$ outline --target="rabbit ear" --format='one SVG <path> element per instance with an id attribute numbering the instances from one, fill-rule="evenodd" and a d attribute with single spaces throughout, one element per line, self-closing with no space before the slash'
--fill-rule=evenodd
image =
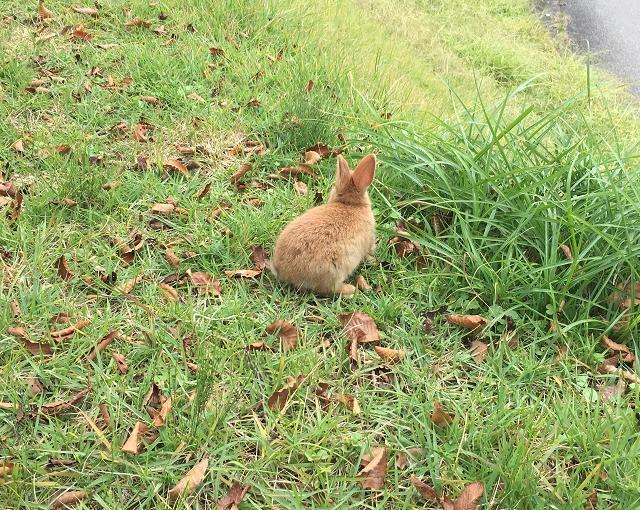
<path id="1" fill-rule="evenodd" d="M 374 154 L 369 154 L 362 159 L 358 164 L 352 175 L 352 179 L 355 186 L 359 191 L 363 191 L 365 189 L 372 183 L 377 162 Z"/>
<path id="2" fill-rule="evenodd" d="M 347 185 L 351 178 L 351 172 L 347 162 L 342 155 L 338 154 L 337 157 L 336 183 L 336 185 L 343 187 Z"/>

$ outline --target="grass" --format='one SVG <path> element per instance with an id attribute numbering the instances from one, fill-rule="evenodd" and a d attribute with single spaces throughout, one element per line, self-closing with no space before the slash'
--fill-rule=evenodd
<path id="1" fill-rule="evenodd" d="M 86 490 L 90 495 L 77 508 L 168 508 L 167 491 L 206 454 L 211 458 L 205 480 L 178 508 L 212 508 L 236 479 L 252 486 L 240 508 L 427 508 L 408 479 L 414 474 L 453 497 L 475 479 L 486 484 L 481 508 L 582 508 L 596 490 L 600 508 L 636 508 L 640 502 L 637 383 L 615 399 L 603 402 L 597 389 L 618 379 L 595 370 L 606 357 L 598 339 L 606 333 L 637 349 L 638 318 L 608 300 L 617 283 L 638 279 L 638 178 L 634 136 L 638 120 L 613 81 L 595 73 L 592 100 L 579 94 L 584 71 L 576 58 L 558 54 L 523 2 L 481 1 L 472 13 L 464 2 L 402 2 L 402 10 L 385 0 L 340 4 L 328 1 L 317 4 L 195 0 L 191 2 L 103 2 L 95 19 L 71 12 L 61 0 L 46 3 L 56 16 L 49 24 L 33 23 L 35 7 L 11 0 L 2 4 L 2 39 L 0 155 L 4 176 L 25 190 L 23 210 L 15 223 L 1 211 L 0 401 L 23 409 L 0 409 L 0 458 L 15 464 L 12 475 L 0 478 L 0 507 L 43 509 L 63 490 Z M 317 178 L 303 177 L 309 194 L 297 194 L 292 181 L 268 179 L 268 175 L 299 161 L 301 151 L 318 142 L 341 146 L 340 134 L 346 135 L 345 154 L 353 162 L 365 151 L 376 150 L 383 160 L 372 196 L 379 224 L 378 263 L 358 270 L 375 289 L 345 302 L 298 294 L 263 274 L 254 281 L 226 278 L 223 271 L 250 267 L 252 246 L 271 246 L 280 228 L 326 192 L 334 175 L 332 158 L 318 164 Z M 380 328 L 382 345 L 408 352 L 405 361 L 387 368 L 367 346 L 360 349 L 362 364 L 351 366 L 338 316 L 356 310 L 370 314 Z M 157 439 L 136 456 L 120 451 L 136 421 L 151 422 L 142 402 L 154 382 L 174 398 L 173 408 Z M 179 272 L 205 271 L 222 281 L 222 297 L 206 297 L 180 284 L 181 302 L 166 301 L 157 284 L 177 271 L 162 256 L 168 244 L 181 260 Z M 50 316 L 63 312 L 91 324 L 65 341 L 53 342 L 53 356 L 32 355 L 5 328 L 21 324 L 33 341 L 49 342 Z M 490 322 L 481 339 L 492 345 L 483 363 L 470 355 L 468 334 L 446 322 L 441 311 L 483 314 Z M 362 456 L 376 446 L 386 446 L 391 454 L 384 491 L 363 490 L 357 477 Z M 402 259 L 387 242 L 400 219 L 428 256 L 429 267 L 418 267 L 414 255 Z M 278 318 L 295 324 L 301 336 L 298 347 L 283 353 L 265 327 Z M 163 162 L 180 156 L 175 144 L 199 148 L 190 176 L 164 175 Z M 306 378 L 281 414 L 259 404 L 299 373 Z M 36 411 L 44 404 L 66 399 L 90 384 L 90 395 L 66 412 L 48 419 Z M 173 196 L 185 213 L 162 218 L 171 228 L 155 230 L 150 207 Z M 315 391 L 321 381 L 330 382 L 329 395 L 355 395 L 362 410 L 358 415 L 336 401 L 325 407 Z M 114 241 L 125 240 L 137 228 L 146 242 L 128 265 Z M 495 33 L 511 33 L 514 48 L 460 20 L 474 17 L 494 22 Z M 24 92 L 43 67 L 65 80 L 47 80 L 48 95 Z M 430 418 L 436 399 L 457 418 L 448 428 L 434 428 Z M 140 276 L 131 301 L 99 277 L 115 273 L 117 285 Z M 134 141 L 130 129 L 142 119 L 155 127 L 151 143 Z M 91 362 L 85 358 L 101 338 L 114 329 L 122 334 Z M 238 192 L 230 177 L 247 160 L 253 165 L 243 181 L 258 183 Z M 72 41 L 62 29 L 82 23 L 94 37 L 91 42 Z M 124 25 L 134 16 L 165 26 L 167 35 Z M 268 147 L 263 157 L 232 150 L 252 139 Z M 56 260 L 64 254 L 75 277 L 65 282 L 57 275 Z M 395 457 L 417 446 L 425 450 L 402 470 Z M 33 396 L 28 390 L 28 375 L 35 375 L 46 388 Z M 130 368 L 121 375 L 111 354 L 123 354 Z M 245 346 L 264 339 L 274 351 L 250 351 Z M 130 75 L 131 83 L 120 90 L 106 87 L 109 75 L 117 85 Z M 110 410 L 111 429 L 102 424 L 100 403 Z M 46 467 L 51 458 L 74 461 L 69 466 Z M 571 247 L 573 262 L 562 256 L 561 243 Z M 9 301 L 19 303 L 21 315 L 14 320 Z M 147 170 L 137 168 L 137 156 L 149 158 Z M 516 333 L 519 343 L 512 349 L 504 337 Z M 453 93 L 437 74 L 451 76 Z M 208 222 L 221 203 L 231 206 Z M 10 148 L 22 138 L 24 155 Z M 210 55 L 209 47 L 223 48 L 224 56 Z M 63 143 L 72 147 L 65 155 L 55 151 Z M 114 180 L 121 185 L 110 191 L 101 187 Z M 73 209 L 63 206 L 65 197 L 78 203 Z M 380 24 L 387 13 L 399 22 Z M 109 130 L 124 121 L 127 131 Z M 156 96 L 157 107 L 141 97 Z M 569 349 L 560 359 L 556 345 Z M 209 194 L 196 196 L 209 183 Z"/>

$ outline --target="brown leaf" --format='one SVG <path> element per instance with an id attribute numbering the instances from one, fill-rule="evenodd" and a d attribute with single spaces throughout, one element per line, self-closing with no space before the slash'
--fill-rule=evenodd
<path id="1" fill-rule="evenodd" d="M 273 410 L 283 410 L 288 400 L 295 392 L 304 379 L 304 375 L 300 375 L 296 378 L 288 376 L 287 384 L 283 387 L 272 394 L 269 398 L 267 402 L 268 407 Z"/>
<path id="2" fill-rule="evenodd" d="M 9 182 L 0 182 L 0 196 L 6 196 L 14 198 L 17 195 L 18 191 L 16 187 L 13 183 Z"/>
<path id="3" fill-rule="evenodd" d="M 133 127 L 133 136 L 135 140 L 141 143 L 146 143 L 150 141 L 148 134 L 153 130 L 153 126 L 149 124 L 145 123 L 136 123 Z"/>
<path id="4" fill-rule="evenodd" d="M 354 396 L 347 394 L 337 394 L 334 399 L 341 403 L 351 410 L 354 415 L 360 415 L 361 411 L 358 400 Z"/>
<path id="5" fill-rule="evenodd" d="M 486 325 L 489 321 L 485 318 L 479 315 L 466 315 L 448 314 L 444 316 L 448 322 L 455 325 L 474 331 Z"/>
<path id="6" fill-rule="evenodd" d="M 117 181 L 110 181 L 104 184 L 103 183 L 102 189 L 108 191 L 114 190 L 115 189 L 121 186 L 122 182 L 115 180 Z"/>
<path id="7" fill-rule="evenodd" d="M 309 80 L 306 85 L 304 89 L 305 94 L 306 93 L 308 93 L 313 89 L 314 85 L 314 82 L 311 80 Z"/>
<path id="8" fill-rule="evenodd" d="M 23 194 L 18 191 L 13 202 L 13 205 L 9 215 L 10 221 L 16 221 L 20 214 L 22 206 L 23 198 Z"/>
<path id="9" fill-rule="evenodd" d="M 474 482 L 464 488 L 462 492 L 455 501 L 453 506 L 453 510 L 476 510 L 478 503 L 484 492 L 484 486 L 482 482 Z"/>
<path id="10" fill-rule="evenodd" d="M 210 193 L 211 183 L 207 183 L 197 194 L 196 197 L 199 201 L 200 200 Z"/>
<path id="11" fill-rule="evenodd" d="M 597 510 L 598 508 L 598 493 L 596 489 L 593 489 L 589 496 L 586 500 L 585 503 L 584 510 Z"/>
<path id="12" fill-rule="evenodd" d="M 271 351 L 272 349 L 267 345 L 266 345 L 264 341 L 258 341 L 250 344 L 246 347 L 246 350 L 265 351 Z"/>
<path id="13" fill-rule="evenodd" d="M 372 287 L 368 283 L 365 278 L 361 275 L 357 275 L 355 279 L 356 287 L 362 292 L 364 292 L 371 289 Z"/>
<path id="14" fill-rule="evenodd" d="M 11 146 L 12 149 L 16 152 L 20 154 L 23 154 L 25 150 L 24 145 L 22 139 L 17 139 Z"/>
<path id="15" fill-rule="evenodd" d="M 163 426 L 165 423 L 168 415 L 171 410 L 172 406 L 172 398 L 168 397 L 161 405 L 160 409 L 153 418 L 153 422 L 154 426 L 159 427 Z"/>
<path id="16" fill-rule="evenodd" d="M 297 346 L 298 338 L 298 332 L 295 326 L 287 321 L 278 319 L 266 327 L 266 333 L 271 334 L 275 334 L 277 333 L 284 352 L 287 352 Z"/>
<path id="17" fill-rule="evenodd" d="M 94 36 L 85 30 L 83 25 L 78 25 L 80 26 L 75 27 L 71 34 L 71 38 L 87 41 L 91 40 Z"/>
<path id="18" fill-rule="evenodd" d="M 428 501 L 439 502 L 440 498 L 434 488 L 413 475 L 412 474 L 410 479 L 415 488 L 417 489 L 424 499 Z"/>
<path id="19" fill-rule="evenodd" d="M 257 98 L 253 98 L 247 102 L 245 106 L 250 107 L 257 108 L 261 106 L 261 102 Z"/>
<path id="20" fill-rule="evenodd" d="M 227 510 L 230 506 L 232 510 L 237 509 L 237 505 L 239 505 L 250 488 L 250 485 L 242 485 L 238 482 L 234 481 L 228 493 L 222 498 L 217 502 L 217 510 Z"/>
<path id="21" fill-rule="evenodd" d="M 170 248 L 166 248 L 164 255 L 166 259 L 170 266 L 176 269 L 178 268 L 180 264 L 180 260 L 176 255 Z"/>
<path id="22" fill-rule="evenodd" d="M 138 155 L 136 159 L 136 165 L 138 169 L 142 171 L 146 171 L 148 169 L 149 163 L 148 157 L 142 155 Z"/>
<path id="23" fill-rule="evenodd" d="M 209 53 L 213 56 L 219 56 L 224 55 L 224 50 L 220 48 L 214 47 L 210 47 L 209 49 Z"/>
<path id="24" fill-rule="evenodd" d="M 624 379 L 619 379 L 615 385 L 604 385 L 600 387 L 598 392 L 601 400 L 605 402 L 614 398 L 620 395 L 623 395 L 626 389 L 626 384 Z"/>
<path id="25" fill-rule="evenodd" d="M 241 164 L 238 170 L 231 177 L 231 181 L 233 184 L 237 184 L 242 177 L 248 172 L 252 169 L 252 165 L 248 163 L 245 163 Z"/>
<path id="26" fill-rule="evenodd" d="M 8 477 L 12 474 L 14 466 L 14 463 L 6 461 L 3 460 L 0 464 L 0 478 L 4 477 Z"/>
<path id="27" fill-rule="evenodd" d="M 47 344 L 43 344 L 32 342 L 28 339 L 26 332 L 23 327 L 7 327 L 6 332 L 10 335 L 15 337 L 21 340 L 24 346 L 31 354 L 36 355 L 48 355 L 52 354 L 52 348 Z"/>
<path id="28" fill-rule="evenodd" d="M 143 280 L 143 275 L 139 275 L 134 278 L 126 281 L 119 287 L 118 288 L 119 291 L 125 294 L 127 294 L 131 293 L 135 286 Z"/>
<path id="29" fill-rule="evenodd" d="M 128 365 L 126 361 L 126 359 L 122 354 L 115 352 L 111 354 L 113 358 L 116 363 L 118 370 L 121 374 L 126 374 L 128 371 Z"/>
<path id="30" fill-rule="evenodd" d="M 54 499 L 51 504 L 51 508 L 55 509 L 62 508 L 67 508 L 75 505 L 80 502 L 87 497 L 87 492 L 80 490 L 74 491 L 68 491 L 64 492 Z"/>
<path id="31" fill-rule="evenodd" d="M 176 208 L 175 204 L 169 203 L 156 203 L 151 207 L 151 211 L 155 214 L 167 216 L 175 212 Z"/>
<path id="32" fill-rule="evenodd" d="M 195 92 L 191 92 L 187 97 L 192 100 L 195 101 L 199 102 L 203 102 L 205 101 L 204 98 Z"/>
<path id="33" fill-rule="evenodd" d="M 152 22 L 150 21 L 141 19 L 136 17 L 128 21 L 125 25 L 125 27 L 150 28 L 152 24 Z"/>
<path id="34" fill-rule="evenodd" d="M 74 274 L 70 270 L 67 263 L 66 258 L 62 254 L 58 259 L 56 263 L 57 269 L 58 274 L 60 278 L 67 281 L 74 277 Z"/>
<path id="35" fill-rule="evenodd" d="M 26 374 L 25 381 L 28 386 L 29 394 L 33 396 L 38 394 L 44 392 L 45 387 L 36 375 L 32 374 Z"/>
<path id="36" fill-rule="evenodd" d="M 636 306 L 640 305 L 640 282 L 636 282 L 635 286 L 628 283 L 624 284 L 620 283 L 616 285 L 616 291 L 612 293 L 609 298 L 611 302 L 618 305 L 622 309 L 630 308 L 632 304 Z"/>
<path id="37" fill-rule="evenodd" d="M 60 340 L 67 339 L 74 335 L 76 331 L 82 330 L 83 329 L 91 324 L 89 320 L 81 320 L 76 323 L 68 327 L 61 329 L 62 330 L 51 331 L 50 335 L 52 339 Z"/>
<path id="38" fill-rule="evenodd" d="M 601 341 L 602 345 L 614 353 L 622 355 L 622 360 L 627 363 L 633 363 L 636 358 L 634 354 L 626 345 L 615 342 L 606 336 L 603 335 L 603 337 Z"/>
<path id="39" fill-rule="evenodd" d="M 140 100 L 147 103 L 155 106 L 159 104 L 161 102 L 154 96 L 150 96 L 146 95 L 140 97 Z"/>
<path id="40" fill-rule="evenodd" d="M 179 296 L 178 292 L 174 288 L 169 285 L 165 283 L 161 282 L 159 285 L 160 289 L 164 296 L 167 300 L 175 302 L 179 301 Z"/>
<path id="41" fill-rule="evenodd" d="M 188 273 L 190 280 L 192 286 L 197 289 L 198 292 L 202 294 L 209 294 L 213 296 L 220 296 L 222 291 L 221 283 L 209 274 L 205 272 L 191 272 L 189 269 Z"/>
<path id="42" fill-rule="evenodd" d="M 307 165 L 311 165 L 316 163 L 319 162 L 322 158 L 319 153 L 318 153 L 314 151 L 306 151 L 304 154 L 304 163 Z"/>
<path id="43" fill-rule="evenodd" d="M 234 278 L 239 278 L 252 279 L 260 275 L 262 271 L 260 270 L 244 269 L 246 270 L 225 270 L 224 273 L 227 277 Z"/>
<path id="44" fill-rule="evenodd" d="M 308 192 L 308 188 L 306 184 L 304 182 L 295 180 L 297 181 L 294 181 L 294 188 L 298 194 L 302 195 L 306 195 Z"/>
<path id="45" fill-rule="evenodd" d="M 365 460 L 366 464 L 358 475 L 365 478 L 360 482 L 363 489 L 381 490 L 384 485 L 387 471 L 388 454 L 386 448 L 374 448 L 369 456 L 363 456 L 361 463 Z"/>
<path id="46" fill-rule="evenodd" d="M 73 11 L 79 14 L 85 15 L 93 17 L 97 17 L 98 14 L 98 10 L 94 8 L 88 7 L 72 7 Z"/>
<path id="47" fill-rule="evenodd" d="M 336 156 L 341 153 L 341 150 L 336 148 L 331 148 L 325 144 L 319 143 L 305 149 L 305 152 L 312 151 L 316 152 L 320 155 L 322 159 L 332 156 Z"/>
<path id="48" fill-rule="evenodd" d="M 189 176 L 189 172 L 187 168 L 184 163 L 177 159 L 168 159 L 164 164 L 164 168 L 170 172 L 177 172 L 187 177 Z"/>
<path id="49" fill-rule="evenodd" d="M 56 415 L 60 413 L 70 409 L 76 404 L 81 401 L 87 396 L 90 391 L 90 388 L 85 388 L 73 396 L 69 399 L 65 401 L 58 401 L 42 405 L 39 409 L 39 412 L 45 415 L 50 416 Z"/>
<path id="50" fill-rule="evenodd" d="M 573 257 L 571 249 L 568 245 L 564 244 L 558 246 L 565 256 L 569 261 L 573 261 Z"/>
<path id="51" fill-rule="evenodd" d="M 109 411 L 107 406 L 106 403 L 102 402 L 100 404 L 99 402 L 99 407 L 102 419 L 103 422 L 105 427 L 110 429 L 111 427 L 111 420 Z"/>
<path id="52" fill-rule="evenodd" d="M 360 312 L 353 312 L 350 314 L 339 315 L 338 318 L 342 326 L 347 337 L 360 343 L 375 342 L 379 340 L 379 331 L 373 319 L 367 314 Z"/>
<path id="53" fill-rule="evenodd" d="M 62 204 L 65 206 L 69 208 L 74 208 L 76 205 L 77 207 L 77 202 L 72 199 L 68 197 L 66 197 L 62 200 Z"/>
<path id="54" fill-rule="evenodd" d="M 476 363 L 481 364 L 485 359 L 488 353 L 488 344 L 478 340 L 474 340 L 471 344 L 470 352 Z"/>
<path id="55" fill-rule="evenodd" d="M 306 164 L 299 164 L 297 165 L 284 167 L 280 169 L 279 173 L 283 175 L 293 175 L 291 176 L 307 175 L 314 176 L 315 174 L 313 170 Z"/>
<path id="56" fill-rule="evenodd" d="M 378 346 L 374 347 L 375 352 L 379 355 L 381 359 L 387 362 L 391 363 L 395 363 L 401 360 L 405 357 L 405 352 L 401 350 L 396 350 Z"/>
<path id="57" fill-rule="evenodd" d="M 263 271 L 267 266 L 268 258 L 268 254 L 264 247 L 258 246 L 253 246 L 251 254 L 251 259 L 257 270 Z"/>
<path id="58" fill-rule="evenodd" d="M 434 410 L 431 416 L 432 422 L 437 426 L 443 426 L 448 425 L 452 423 L 456 415 L 451 415 L 444 411 L 439 401 L 435 399 L 434 406 Z"/>
<path id="59" fill-rule="evenodd" d="M 52 19 L 54 16 L 52 12 L 48 9 L 46 7 L 43 0 L 39 0 L 38 9 L 38 17 L 41 19 Z"/>
<path id="60" fill-rule="evenodd" d="M 143 423 L 138 421 L 134 426 L 131 433 L 129 437 L 123 446 L 121 450 L 126 453 L 129 453 L 134 455 L 138 454 L 139 446 L 142 440 L 144 435 L 147 431 L 148 427 Z"/>
<path id="61" fill-rule="evenodd" d="M 102 352 L 113 340 L 119 337 L 119 333 L 116 331 L 111 331 L 101 339 L 94 350 L 90 352 L 86 360 L 91 361 L 97 357 L 98 352 Z"/>
<path id="62" fill-rule="evenodd" d="M 21 310 L 18 303 L 14 300 L 10 300 L 9 304 L 11 309 L 13 318 L 16 319 L 21 315 Z"/>
<path id="63" fill-rule="evenodd" d="M 205 478 L 208 467 L 209 460 L 206 455 L 202 460 L 191 469 L 186 474 L 178 483 L 176 486 L 169 490 L 168 495 L 170 501 L 175 501 L 181 497 L 179 496 L 185 496 L 200 485 Z"/>

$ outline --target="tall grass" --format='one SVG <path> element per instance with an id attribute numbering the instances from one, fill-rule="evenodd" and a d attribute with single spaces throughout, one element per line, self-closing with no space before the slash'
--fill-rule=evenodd
<path id="1" fill-rule="evenodd" d="M 389 124 L 369 134 L 379 150 L 386 168 L 379 191 L 389 199 L 386 204 L 405 220 L 413 238 L 427 249 L 435 266 L 449 273 L 451 301 L 464 296 L 469 310 L 493 306 L 497 321 L 507 315 L 516 320 L 525 318 L 542 332 L 549 332 L 549 320 L 563 333 L 583 334 L 608 332 L 625 319 L 627 332 L 637 331 L 638 319 L 628 322 L 623 310 L 609 299 L 617 284 L 640 280 L 640 177 L 637 158 L 598 137 L 571 101 L 548 113 L 540 114 L 529 107 L 512 119 L 504 117 L 509 98 L 491 109 L 483 104 L 473 110 L 462 106 L 458 124 L 439 123 L 439 129 L 428 132 L 406 124 Z M 562 244 L 570 248 L 572 259 L 559 248 Z"/>

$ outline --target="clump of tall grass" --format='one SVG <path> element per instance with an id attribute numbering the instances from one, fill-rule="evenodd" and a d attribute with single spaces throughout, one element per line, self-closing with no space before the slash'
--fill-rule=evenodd
<path id="1" fill-rule="evenodd" d="M 625 153 L 620 143 L 609 143 L 590 130 L 588 123 L 579 113 L 578 100 L 568 102 L 556 110 L 540 116 L 531 106 L 510 120 L 505 115 L 507 100 L 491 110 L 483 105 L 475 111 L 464 108 L 455 124 L 438 121 L 438 128 L 427 130 L 409 124 L 391 123 L 369 134 L 372 142 L 378 147 L 386 170 L 378 190 L 395 212 L 408 220 L 412 236 L 428 250 L 434 265 L 449 274 L 451 301 L 465 295 L 473 306 L 492 306 L 515 318 L 527 318 L 547 331 L 549 319 L 564 333 L 586 334 L 613 330 L 625 322 L 625 331 L 637 331 L 638 318 L 629 322 L 629 315 L 609 298 L 617 285 L 640 281 L 640 177 L 638 156 Z"/>

